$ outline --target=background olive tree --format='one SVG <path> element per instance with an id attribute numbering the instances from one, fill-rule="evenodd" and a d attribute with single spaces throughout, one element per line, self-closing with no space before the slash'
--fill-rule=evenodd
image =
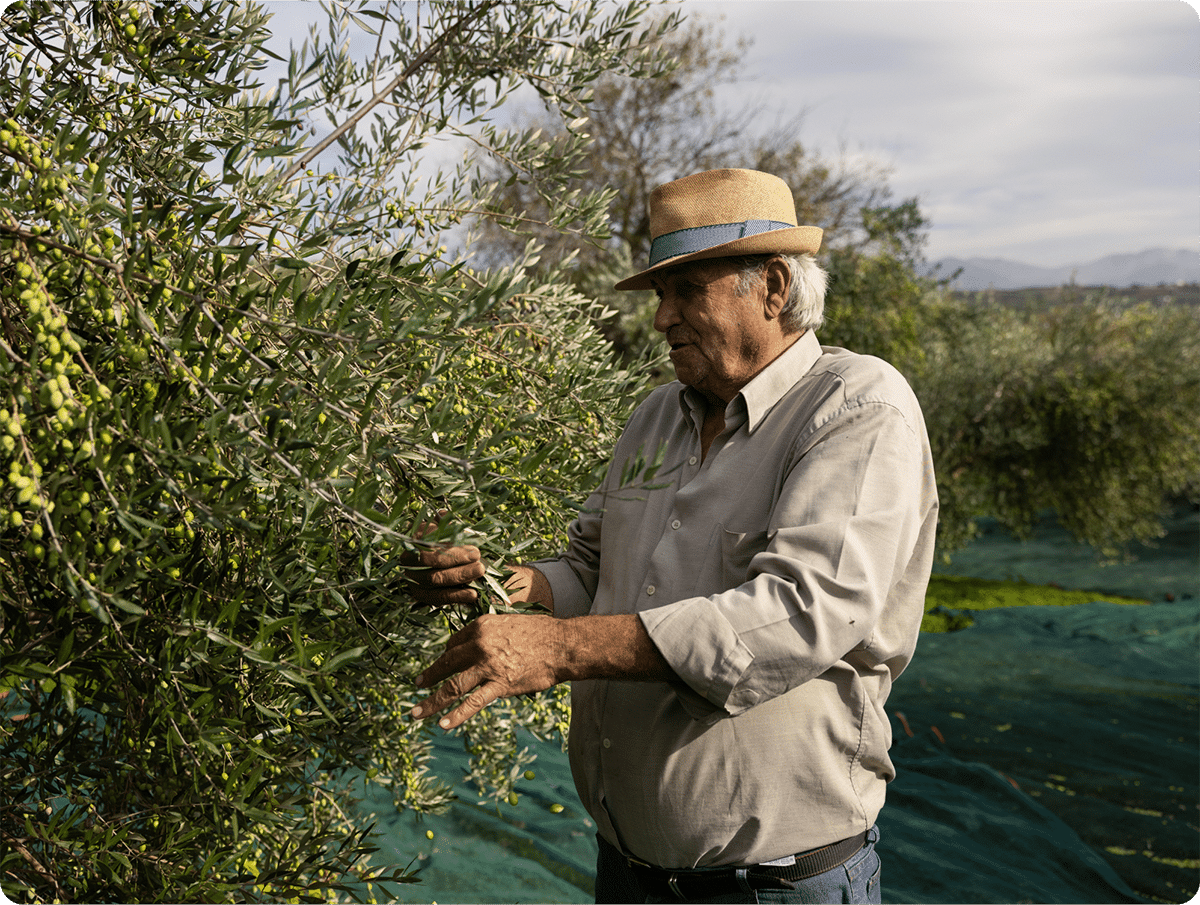
<path id="1" fill-rule="evenodd" d="M 1092 546 L 1102 559 L 1121 560 L 1133 541 L 1154 542 L 1171 507 L 1200 500 L 1200 310 L 1189 308 L 1124 304 L 1115 292 L 1068 287 L 1055 301 L 1022 312 L 972 299 L 939 298 L 924 313 L 920 345 L 922 359 L 914 368 L 913 382 L 925 412 L 936 463 L 943 512 L 939 541 L 946 552 L 970 542 L 980 517 L 991 516 L 1018 537 L 1029 536 L 1039 516 L 1050 510 L 1075 538 Z"/>
<path id="2" fill-rule="evenodd" d="M 437 164 L 429 149 L 444 138 L 488 148 L 546 195 L 546 219 L 587 233 L 603 226 L 605 198 L 564 186 L 588 142 L 583 107 L 602 73 L 651 74 L 661 68 L 655 35 L 675 20 L 640 26 L 644 4 L 510 2 L 332 5 L 276 85 L 260 85 L 270 21 L 259 6 L 232 2 L 75 4 L 31 0 L 6 7 L 0 26 L 0 639 L 0 883 L 12 900 L 187 901 L 375 898 L 381 880 L 411 880 L 403 865 L 369 867 L 370 830 L 351 815 L 351 778 L 389 784 L 398 807 L 432 810 L 449 795 L 428 773 L 424 728 L 405 719 L 417 695 L 410 681 L 465 614 L 413 611 L 396 563 L 417 545 L 457 535 L 481 546 L 492 563 L 550 552 L 591 484 L 640 386 L 594 329 L 598 307 L 525 251 L 486 273 L 447 253 L 447 233 L 494 198 L 501 187 L 468 162 Z M 504 796 L 530 756 L 516 748 L 515 727 L 552 735 L 568 716 L 561 693 L 494 705 L 466 737 L 480 790 Z M 496 111 L 519 86 L 530 86 L 570 125 L 554 146 L 495 122 Z M 442 509 L 451 511 L 440 533 L 416 541 L 416 527 Z M 371 34 L 374 52 L 360 60 L 346 50 L 352 32 Z"/>

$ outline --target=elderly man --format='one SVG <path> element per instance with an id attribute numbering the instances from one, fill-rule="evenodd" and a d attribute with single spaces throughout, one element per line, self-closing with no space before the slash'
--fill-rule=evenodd
<path id="1" fill-rule="evenodd" d="M 777 177 L 749 170 L 716 170 L 661 185 L 650 198 L 653 245 L 648 269 L 617 284 L 617 289 L 654 289 L 660 299 L 654 325 L 667 339 L 678 382 L 659 388 L 634 412 L 615 451 L 606 479 L 568 531 L 568 548 L 559 558 L 513 568 L 512 597 L 545 604 L 554 614 L 483 616 L 451 639 L 446 652 L 417 679 L 422 688 L 443 684 L 412 713 L 422 719 L 458 704 L 439 724 L 454 728 L 497 698 L 572 681 L 571 764 L 579 795 L 599 828 L 597 901 L 880 901 L 877 817 L 894 770 L 887 754 L 892 735 L 883 702 L 915 649 L 932 558 L 937 506 L 930 450 L 919 405 L 899 372 L 878 359 L 819 345 L 813 330 L 822 320 L 825 275 L 813 261 L 822 230 L 797 224 L 792 193 Z M 423 554 L 416 595 L 431 604 L 474 598 L 468 584 L 484 572 L 474 547 L 451 547 Z M 641 480 L 629 463 L 658 457 L 662 463 L 652 481 Z"/>

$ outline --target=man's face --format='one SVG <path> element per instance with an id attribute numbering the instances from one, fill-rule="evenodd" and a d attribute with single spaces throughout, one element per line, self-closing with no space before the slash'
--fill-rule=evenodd
<path id="1" fill-rule="evenodd" d="M 670 355 L 678 380 L 706 395 L 727 402 L 778 353 L 772 341 L 779 325 L 766 317 L 764 306 L 765 289 L 763 285 L 752 285 L 744 295 L 738 295 L 739 270 L 729 259 L 714 259 L 679 265 L 652 275 L 651 280 L 660 302 L 654 320 L 654 328 L 663 334 L 671 347 Z"/>

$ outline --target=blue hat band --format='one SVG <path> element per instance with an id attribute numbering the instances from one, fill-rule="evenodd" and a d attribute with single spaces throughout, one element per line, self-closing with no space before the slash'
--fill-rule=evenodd
<path id="1" fill-rule="evenodd" d="M 771 220 L 748 220 L 740 223 L 717 224 L 683 229 L 661 235 L 653 241 L 648 262 L 653 267 L 665 260 L 682 255 L 698 252 L 745 237 L 786 228 L 794 228 L 794 224 Z"/>

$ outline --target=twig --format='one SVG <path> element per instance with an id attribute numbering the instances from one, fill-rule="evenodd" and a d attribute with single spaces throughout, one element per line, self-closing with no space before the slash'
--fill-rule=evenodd
<path id="1" fill-rule="evenodd" d="M 428 47 L 414 58 L 407 67 L 356 112 L 302 157 L 285 172 L 280 181 L 285 184 L 328 147 L 348 131 L 372 109 L 383 101 L 422 67 L 450 40 L 470 22 L 481 17 L 500 1 L 490 0 L 476 7 L 430 43 Z"/>

